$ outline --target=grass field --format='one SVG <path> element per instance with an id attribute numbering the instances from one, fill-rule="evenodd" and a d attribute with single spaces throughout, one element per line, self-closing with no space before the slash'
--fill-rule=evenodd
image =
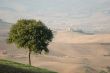
<path id="1" fill-rule="evenodd" d="M 15 62 L 4 60 L 0 60 L 0 73 L 55 73 L 57 72 L 53 72 L 46 69 L 43 69 L 31 66 L 28 65 Z"/>

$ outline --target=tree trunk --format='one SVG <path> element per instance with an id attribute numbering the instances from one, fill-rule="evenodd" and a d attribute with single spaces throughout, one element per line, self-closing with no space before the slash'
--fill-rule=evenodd
<path id="1" fill-rule="evenodd" d="M 29 64 L 31 67 L 31 49 L 29 49 Z"/>

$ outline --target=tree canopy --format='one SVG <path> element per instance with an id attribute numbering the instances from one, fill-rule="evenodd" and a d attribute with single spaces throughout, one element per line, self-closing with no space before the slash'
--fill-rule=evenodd
<path id="1" fill-rule="evenodd" d="M 49 52 L 48 48 L 47 47 L 50 41 L 51 43 L 53 36 L 52 30 L 49 29 L 43 22 L 34 20 L 35 19 L 27 19 L 29 20 L 25 19 L 21 19 L 19 20 L 13 25 L 12 26 L 9 33 L 8 43 L 15 43 L 18 47 L 22 48 L 29 49 L 30 53 L 32 50 L 33 52 L 41 54 L 41 53 L 44 49 L 45 52 Z"/>

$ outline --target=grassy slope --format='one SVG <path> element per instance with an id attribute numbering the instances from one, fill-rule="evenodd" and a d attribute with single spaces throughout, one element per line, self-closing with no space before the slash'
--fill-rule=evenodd
<path id="1" fill-rule="evenodd" d="M 55 73 L 57 72 L 53 72 L 46 69 L 43 69 L 31 66 L 23 64 L 10 61 L 4 60 L 0 60 L 0 73 Z"/>

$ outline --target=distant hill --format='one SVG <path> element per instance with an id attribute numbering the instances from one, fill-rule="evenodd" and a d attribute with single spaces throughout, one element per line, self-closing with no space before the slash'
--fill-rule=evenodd
<path id="1" fill-rule="evenodd" d="M 76 29 L 70 29 L 71 32 L 76 32 L 82 34 L 88 35 L 92 35 L 97 34 L 95 32 L 85 31 L 80 29 L 74 30 Z"/>
<path id="2" fill-rule="evenodd" d="M 9 23 L 1 19 L 0 20 L 0 29 L 2 29 L 10 27 L 10 24 L 12 23 Z"/>
<path id="3" fill-rule="evenodd" d="M 10 26 L 11 28 L 11 23 L 9 23 L 1 19 L 0 20 L 0 37 L 3 36 L 3 37 L 8 35 L 7 34 L 9 31 Z"/>
<path id="4" fill-rule="evenodd" d="M 58 33 L 57 31 L 54 39 L 53 42 L 62 43 L 110 43 L 110 34 L 97 34 L 89 35 L 86 33 L 83 34 L 83 32 L 79 33 L 80 32 L 70 32 L 66 31 L 68 32 L 64 31 L 59 31 Z"/>

